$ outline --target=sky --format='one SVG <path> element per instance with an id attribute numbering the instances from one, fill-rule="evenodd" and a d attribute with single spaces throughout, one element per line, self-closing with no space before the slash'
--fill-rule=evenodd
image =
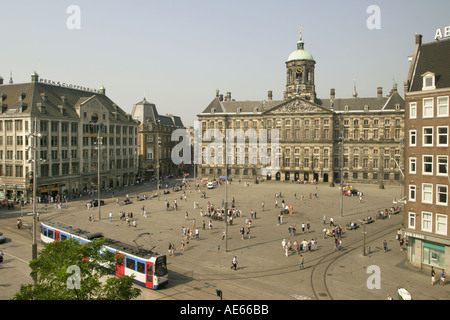
<path id="1" fill-rule="evenodd" d="M 14 83 L 30 82 L 30 76 L 35 70 L 41 78 L 74 84 L 97 89 L 103 86 L 108 97 L 130 114 L 133 106 L 144 98 L 156 104 L 159 113 L 179 115 L 186 126 L 192 125 L 198 116 L 215 97 L 217 88 L 223 95 L 231 91 L 232 98 L 238 100 L 266 100 L 268 90 L 273 91 L 273 99 L 282 101 L 286 83 L 286 61 L 291 52 L 295 51 L 301 25 L 305 49 L 311 53 L 316 61 L 315 72 L 316 93 L 319 98 L 329 98 L 330 89 L 335 88 L 337 98 L 351 98 L 355 82 L 359 97 L 374 97 L 379 86 L 386 95 L 396 81 L 400 94 L 404 95 L 403 86 L 409 67 L 408 57 L 414 52 L 415 34 L 423 34 L 423 43 L 434 42 L 436 30 L 450 25 L 450 1 L 397 0 L 393 1 L 337 0 L 306 1 L 302 0 L 146 0 L 117 1 L 51 0 L 27 0 L 11 1 L 0 0 L 0 75 L 8 82 L 11 71 Z"/>

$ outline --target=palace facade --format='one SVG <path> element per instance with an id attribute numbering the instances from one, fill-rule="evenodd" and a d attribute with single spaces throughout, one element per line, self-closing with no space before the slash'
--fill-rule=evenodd
<path id="1" fill-rule="evenodd" d="M 202 135 L 201 152 L 203 160 L 197 162 L 199 177 L 217 178 L 225 174 L 225 157 L 227 160 L 228 176 L 232 178 L 295 181 L 314 181 L 333 184 L 341 181 L 341 175 L 345 183 L 364 182 L 376 183 L 383 187 L 385 183 L 402 183 L 401 168 L 403 168 L 404 108 L 404 99 L 398 94 L 396 83 L 388 94 L 384 96 L 382 87 L 376 88 L 376 96 L 365 98 L 358 97 L 355 87 L 351 98 L 336 98 L 336 91 L 331 88 L 329 97 L 325 99 L 316 97 L 314 72 L 315 61 L 311 53 L 304 49 L 304 43 L 300 35 L 296 50 L 289 55 L 286 64 L 286 87 L 283 100 L 272 100 L 272 91 L 268 91 L 267 98 L 256 101 L 235 101 L 229 92 L 224 96 L 218 92 L 209 105 L 198 115 L 199 127 L 197 135 Z M 208 141 L 214 130 L 219 130 L 225 138 L 227 128 L 237 133 L 242 129 L 246 144 L 237 143 L 238 139 L 234 139 L 233 150 L 228 149 L 226 156 L 224 147 Z M 267 132 L 267 145 L 262 152 L 258 144 L 252 143 L 252 135 L 259 137 Z M 268 166 L 261 156 L 261 152 L 275 160 Z M 280 136 L 275 146 L 272 136 L 276 131 Z M 205 152 L 213 156 L 211 161 L 204 161 Z"/>

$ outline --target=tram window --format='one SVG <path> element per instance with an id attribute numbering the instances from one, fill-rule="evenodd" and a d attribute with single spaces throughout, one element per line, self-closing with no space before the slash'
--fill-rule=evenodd
<path id="1" fill-rule="evenodd" d="M 168 273 L 167 272 L 166 257 L 164 256 L 160 257 L 158 257 L 155 264 L 155 275 L 159 276 L 163 276 Z"/>
<path id="2" fill-rule="evenodd" d="M 63 234 L 61 234 L 61 241 L 63 241 L 67 239 L 69 237 L 67 235 Z"/>
<path id="3" fill-rule="evenodd" d="M 48 235 L 47 234 L 47 228 L 45 228 L 43 227 L 41 231 L 44 236 Z"/>
<path id="4" fill-rule="evenodd" d="M 53 239 L 53 230 L 50 230 L 49 228 L 48 233 L 48 237 L 52 239 Z"/>
<path id="5" fill-rule="evenodd" d="M 139 261 L 137 261 L 137 272 L 141 273 L 145 273 L 145 264 Z"/>
<path id="6" fill-rule="evenodd" d="M 128 268 L 134 270 L 135 270 L 135 260 L 128 258 L 126 258 L 126 268 Z"/>

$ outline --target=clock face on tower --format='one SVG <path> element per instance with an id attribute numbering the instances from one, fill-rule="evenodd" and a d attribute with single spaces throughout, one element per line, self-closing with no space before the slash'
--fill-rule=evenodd
<path id="1" fill-rule="evenodd" d="M 296 72 L 298 74 L 302 72 L 301 67 L 297 67 Z"/>

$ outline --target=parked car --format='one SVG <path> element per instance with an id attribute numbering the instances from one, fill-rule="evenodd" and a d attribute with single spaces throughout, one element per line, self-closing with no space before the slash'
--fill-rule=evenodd
<path id="1" fill-rule="evenodd" d="M 94 199 L 91 201 L 93 206 L 94 207 L 98 206 L 98 199 Z M 104 200 L 100 200 L 100 204 L 101 206 L 105 205 L 105 204 Z"/>

